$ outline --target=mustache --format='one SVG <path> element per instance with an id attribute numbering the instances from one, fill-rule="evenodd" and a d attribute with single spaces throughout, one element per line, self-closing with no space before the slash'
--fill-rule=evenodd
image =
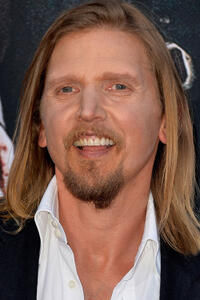
<path id="1" fill-rule="evenodd" d="M 117 150 L 119 150 L 123 147 L 124 143 L 124 141 L 122 135 L 111 129 L 101 125 L 83 126 L 83 125 L 72 129 L 65 139 L 64 140 L 64 145 L 66 150 L 69 150 L 74 143 L 76 141 L 85 136 L 90 135 L 94 135 L 98 137 L 105 137 L 111 139 L 115 143 Z"/>

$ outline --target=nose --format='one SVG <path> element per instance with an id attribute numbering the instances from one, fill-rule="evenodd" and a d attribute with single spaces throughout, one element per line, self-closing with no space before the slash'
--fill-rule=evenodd
<path id="1" fill-rule="evenodd" d="M 77 116 L 78 120 L 89 122 L 100 120 L 104 120 L 106 117 L 106 112 L 104 108 L 103 107 L 103 95 L 94 87 L 91 86 L 86 88 L 82 91 L 80 98 L 79 108 L 77 112 Z"/>

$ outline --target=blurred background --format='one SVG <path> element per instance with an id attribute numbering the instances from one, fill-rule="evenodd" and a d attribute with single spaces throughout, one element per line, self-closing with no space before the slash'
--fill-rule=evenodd
<path id="1" fill-rule="evenodd" d="M 0 105 L 0 190 L 3 190 L 6 183 L 8 173 L 13 158 L 14 148 L 11 141 L 14 132 L 18 110 L 20 90 L 25 72 L 42 37 L 49 26 L 61 12 L 85 1 L 69 0 L 0 0 L 0 96 L 1 100 Z M 197 158 L 196 172 L 198 185 L 200 182 L 200 52 L 200 1 L 196 0 L 146 0 L 142 1 L 127 1 L 135 4 L 150 16 L 155 22 L 162 33 L 174 59 L 187 94 L 194 126 L 195 142 Z M 197 210 L 200 206 L 200 202 L 197 195 L 196 200 Z"/>

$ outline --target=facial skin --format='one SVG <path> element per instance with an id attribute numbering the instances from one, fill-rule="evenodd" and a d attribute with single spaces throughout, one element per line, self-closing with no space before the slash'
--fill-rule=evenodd
<path id="1" fill-rule="evenodd" d="M 62 38 L 57 44 L 54 50 L 48 66 L 44 90 L 41 101 L 41 115 L 42 123 L 38 142 L 40 147 L 47 147 L 55 166 L 55 170 L 58 182 L 64 180 L 66 190 L 74 197 L 84 201 L 94 202 L 96 208 L 108 208 L 122 190 L 129 186 L 137 186 L 138 181 L 145 180 L 150 183 L 152 169 L 159 141 L 166 143 L 165 130 L 165 121 L 163 115 L 156 81 L 143 45 L 138 37 L 120 31 L 108 29 L 94 29 L 70 34 Z M 87 147 L 81 150 L 72 145 L 81 138 L 107 137 L 115 143 L 111 148 L 99 147 Z"/>

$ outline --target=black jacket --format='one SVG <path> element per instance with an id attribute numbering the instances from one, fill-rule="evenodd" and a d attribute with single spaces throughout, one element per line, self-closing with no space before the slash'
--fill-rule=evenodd
<path id="1" fill-rule="evenodd" d="M 11 235 L 2 230 L 2 223 L 0 223 L 1 230 L 0 233 L 0 300 L 36 300 L 37 286 L 38 262 L 39 258 L 40 240 L 37 229 L 33 220 L 29 220 L 21 232 L 16 235 Z M 161 240 L 161 277 L 160 300 L 200 300 L 200 255 L 196 256 L 186 257 L 174 251 Z"/>

